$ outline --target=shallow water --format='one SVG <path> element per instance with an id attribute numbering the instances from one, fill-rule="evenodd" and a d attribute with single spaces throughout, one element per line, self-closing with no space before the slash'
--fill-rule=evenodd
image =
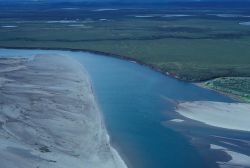
<path id="1" fill-rule="evenodd" d="M 130 62 L 110 57 L 100 56 L 95 54 L 80 52 L 35 50 L 12 50 L 0 49 L 0 56 L 31 56 L 35 54 L 60 54 L 73 56 L 82 63 L 89 74 L 92 81 L 94 91 L 101 110 L 105 119 L 106 125 L 112 141 L 129 165 L 134 168 L 198 168 L 215 167 L 213 163 L 206 160 L 200 152 L 198 148 L 193 145 L 187 135 L 188 131 L 195 135 L 199 135 L 203 136 L 205 129 L 207 134 L 225 136 L 230 134 L 230 137 L 242 135 L 242 137 L 249 140 L 250 138 L 249 134 L 241 133 L 231 133 L 204 127 L 195 127 L 194 130 L 189 130 L 184 133 L 175 129 L 170 126 L 164 126 L 161 122 L 180 117 L 174 111 L 175 106 L 174 101 L 210 101 L 233 102 L 230 98 L 224 96 L 209 90 L 204 89 L 191 84 L 168 77 L 143 66 Z"/>

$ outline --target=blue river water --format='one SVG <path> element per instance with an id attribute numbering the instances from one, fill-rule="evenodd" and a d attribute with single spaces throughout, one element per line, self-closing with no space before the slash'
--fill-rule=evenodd
<path id="1" fill-rule="evenodd" d="M 96 55 L 91 53 L 63 51 L 31 50 L 14 50 L 0 49 L 0 56 L 31 56 L 35 54 L 60 54 L 73 56 L 83 64 L 91 79 L 93 88 L 96 98 L 104 117 L 106 126 L 110 135 L 112 143 L 116 147 L 130 167 L 137 168 L 202 168 L 211 167 L 200 153 L 198 148 L 191 144 L 188 138 L 180 132 L 165 126 L 162 123 L 173 118 L 175 106 L 173 101 L 189 101 L 202 100 L 231 102 L 231 99 L 212 91 L 201 88 L 189 83 L 177 80 L 152 70 L 144 66 L 131 62 L 109 57 Z"/>

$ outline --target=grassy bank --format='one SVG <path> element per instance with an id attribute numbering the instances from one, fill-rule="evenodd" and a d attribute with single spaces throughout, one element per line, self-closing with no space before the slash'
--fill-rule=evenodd
<path id="1" fill-rule="evenodd" d="M 207 88 L 209 88 L 217 91 L 222 92 L 228 95 L 239 99 L 245 102 L 246 102 L 250 103 L 250 78 L 248 77 L 222 77 L 224 78 L 219 78 L 205 82 L 203 85 L 204 86 Z"/>
<path id="2" fill-rule="evenodd" d="M 58 48 L 91 50 L 114 54 L 128 57 L 152 66 L 164 72 L 168 72 L 184 80 L 193 81 L 202 81 L 218 77 L 231 76 L 250 76 L 250 62 L 249 55 L 250 35 L 249 26 L 240 25 L 239 23 L 248 21 L 247 14 L 242 11 L 226 11 L 229 13 L 237 14 L 237 16 L 223 17 L 214 14 L 222 12 L 214 10 L 209 11 L 195 10 L 166 10 L 126 9 L 115 11 L 98 11 L 91 9 L 80 8 L 76 10 L 56 9 L 42 9 L 39 12 L 35 9 L 20 11 L 1 10 L 2 17 L 0 20 L 0 46 L 5 47 L 11 47 Z"/>

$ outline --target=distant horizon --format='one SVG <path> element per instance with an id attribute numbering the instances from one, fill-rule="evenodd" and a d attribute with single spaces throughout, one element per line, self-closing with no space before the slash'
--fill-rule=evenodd
<path id="1" fill-rule="evenodd" d="M 3 9 L 19 7 L 25 8 L 34 7 L 45 7 L 43 8 L 50 7 L 48 8 L 55 7 L 81 7 L 79 6 L 86 7 L 90 7 L 92 8 L 97 7 L 102 8 L 100 7 L 106 8 L 113 7 L 121 8 L 136 7 L 155 8 L 178 7 L 186 7 L 209 8 L 240 8 L 249 9 L 250 7 L 250 0 L 153 0 L 119 0 L 121 1 L 115 0 L 101 0 L 103 1 L 97 0 L 53 0 L 55 1 L 47 0 L 7 0 L 9 1 L 4 0 L 0 0 L 0 8 Z"/>

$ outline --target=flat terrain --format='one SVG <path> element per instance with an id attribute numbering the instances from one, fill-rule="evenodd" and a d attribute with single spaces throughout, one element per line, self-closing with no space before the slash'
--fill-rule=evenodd
<path id="1" fill-rule="evenodd" d="M 206 8 L 202 9 L 193 7 L 180 8 L 169 8 L 151 9 L 141 8 L 137 9 L 131 8 L 126 8 L 122 9 L 118 7 L 112 10 L 102 9 L 99 7 L 87 7 L 78 5 L 70 7 L 60 6 L 36 6 L 19 8 L 11 7 L 13 8 L 2 7 L 0 13 L 1 17 L 0 22 L 0 46 L 5 47 L 24 47 L 45 48 L 78 49 L 99 51 L 119 55 L 138 60 L 144 63 L 152 66 L 164 72 L 168 72 L 184 80 L 193 81 L 202 81 L 218 77 L 231 76 L 239 76 L 241 77 L 250 76 L 250 61 L 249 57 L 250 53 L 250 26 L 247 24 L 250 19 L 250 15 L 249 10 L 240 8 L 224 9 L 214 9 Z"/>
<path id="2" fill-rule="evenodd" d="M 106 130 L 94 98 L 88 78 L 81 65 L 76 61 L 68 57 L 55 55 L 43 56 L 37 56 L 31 60 L 20 58 L 0 58 L 0 121 L 0 159 L 1 167 L 8 168 L 49 168 L 78 168 L 82 167 L 95 168 L 120 168 L 124 166 L 118 155 L 110 145 Z"/>

